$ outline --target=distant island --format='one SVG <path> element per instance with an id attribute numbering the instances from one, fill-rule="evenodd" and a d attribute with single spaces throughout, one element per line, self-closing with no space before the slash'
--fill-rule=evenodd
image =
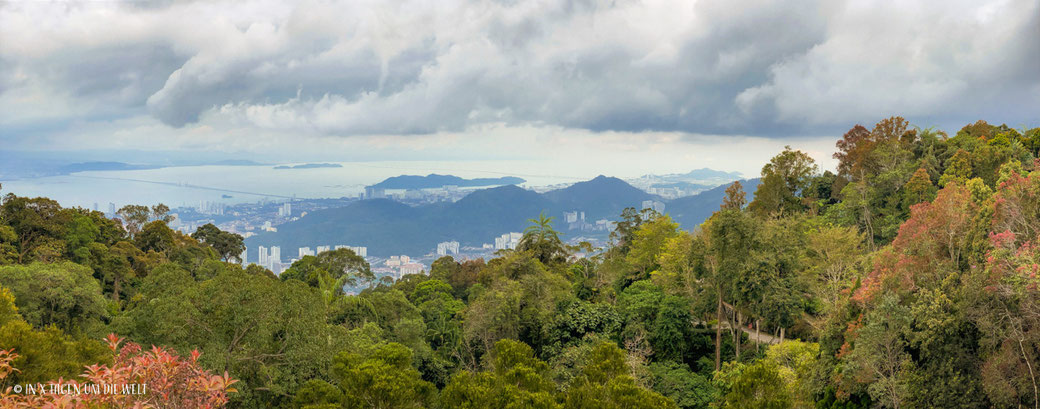
<path id="1" fill-rule="evenodd" d="M 275 166 L 274 169 L 303 169 L 326 168 L 341 168 L 343 165 L 332 163 L 307 163 L 309 164 L 291 165 L 285 165 Z"/>
<path id="2" fill-rule="evenodd" d="M 379 183 L 367 187 L 371 188 L 392 189 L 419 189 L 438 188 L 446 186 L 471 187 L 478 187 L 508 185 L 513 185 L 526 182 L 525 179 L 510 176 L 497 178 L 483 178 L 467 179 L 451 175 L 430 174 L 426 176 L 412 175 L 403 175 L 388 178 Z"/>

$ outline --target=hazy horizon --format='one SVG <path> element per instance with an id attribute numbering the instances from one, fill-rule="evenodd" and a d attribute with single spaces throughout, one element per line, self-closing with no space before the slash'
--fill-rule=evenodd
<path id="1" fill-rule="evenodd" d="M 915 126 L 953 131 L 981 119 L 1018 128 L 1033 120 L 1040 100 L 1040 42 L 1040 5 L 1037 1 L 953 2 L 934 8 L 928 1 L 865 5 L 854 2 L 681 2 L 545 2 L 538 7 L 486 1 L 421 2 L 286 2 L 264 0 L 241 2 L 0 2 L 0 152 L 92 152 L 106 160 L 141 160 L 171 161 L 179 157 L 219 157 L 281 163 L 322 161 L 505 160 L 543 161 L 549 172 L 565 174 L 571 165 L 606 174 L 662 173 L 706 167 L 754 176 L 771 156 L 787 145 L 807 152 L 825 169 L 833 169 L 834 141 L 855 124 L 868 126 L 892 115 L 903 115 Z"/>

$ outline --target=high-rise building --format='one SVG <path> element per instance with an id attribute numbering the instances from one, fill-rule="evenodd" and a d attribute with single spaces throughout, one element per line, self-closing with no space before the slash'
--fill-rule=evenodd
<path id="1" fill-rule="evenodd" d="M 278 215 L 281 217 L 287 217 L 285 218 L 291 217 L 292 213 L 291 204 L 291 202 L 287 202 L 280 206 L 278 210 Z"/>
<path id="2" fill-rule="evenodd" d="M 316 254 L 319 254 L 330 251 L 330 246 L 317 246 L 316 249 Z"/>
<path id="3" fill-rule="evenodd" d="M 298 258 L 302 259 L 303 257 L 308 256 L 314 256 L 315 252 L 308 247 L 300 247 L 298 250 Z"/>
<path id="4" fill-rule="evenodd" d="M 276 263 L 281 263 L 280 254 L 280 247 L 276 246 L 271 246 L 270 251 L 269 261 L 272 265 Z"/>
<path id="5" fill-rule="evenodd" d="M 459 243 L 456 241 L 450 241 L 448 242 L 444 242 L 438 243 L 436 253 L 440 256 L 444 256 L 450 254 L 458 254 L 459 250 Z"/>
<path id="6" fill-rule="evenodd" d="M 365 188 L 365 199 L 372 199 L 385 198 L 386 196 L 385 190 L 382 188 L 378 188 L 370 186 Z"/>
<path id="7" fill-rule="evenodd" d="M 108 217 L 115 217 L 116 213 L 116 207 L 114 203 L 110 202 L 108 206 L 109 211 L 108 212 Z"/>
<path id="8" fill-rule="evenodd" d="M 523 234 L 518 232 L 510 232 L 495 238 L 495 250 L 511 249 L 515 249 L 523 236 Z"/>
<path id="9" fill-rule="evenodd" d="M 641 209 L 651 209 L 662 215 L 664 214 L 665 204 L 661 202 L 652 200 L 646 200 L 641 203 Z"/>
<path id="10" fill-rule="evenodd" d="M 367 257 L 367 247 L 362 246 L 337 245 L 333 248 L 337 250 L 345 248 L 349 249 L 359 256 L 363 257 Z"/>
<path id="11" fill-rule="evenodd" d="M 243 250 L 238 257 L 240 262 L 244 266 L 248 265 L 247 260 L 247 248 L 243 248 Z"/>
<path id="12" fill-rule="evenodd" d="M 262 266 L 266 268 L 269 265 L 268 260 L 269 255 L 266 247 L 262 246 L 259 246 L 258 251 L 258 265 Z"/>

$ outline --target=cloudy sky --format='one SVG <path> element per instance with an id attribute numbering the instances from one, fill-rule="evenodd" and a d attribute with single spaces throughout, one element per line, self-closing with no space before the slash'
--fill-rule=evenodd
<path id="1" fill-rule="evenodd" d="M 809 151 L 828 167 L 834 140 L 853 125 L 899 114 L 919 126 L 953 130 L 978 119 L 1019 127 L 1040 125 L 1040 0 L 972 1 L 894 1 L 628 0 L 247 1 L 143 2 L 0 2 L 0 148 L 11 150 L 67 150 L 84 149 L 227 152 L 229 156 L 279 160 L 574 158 L 607 168 L 618 161 L 644 162 L 649 169 L 706 167 L 756 173 L 762 162 L 786 144 Z"/>

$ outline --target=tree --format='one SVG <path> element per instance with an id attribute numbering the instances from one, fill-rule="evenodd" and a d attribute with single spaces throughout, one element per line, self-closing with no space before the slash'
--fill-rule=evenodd
<path id="1" fill-rule="evenodd" d="M 650 363 L 649 369 L 653 375 L 653 390 L 674 401 L 679 408 L 686 409 L 695 409 L 708 408 L 717 398 L 716 391 L 709 378 L 690 370 L 687 365 L 670 361 Z"/>
<path id="2" fill-rule="evenodd" d="M 945 186 L 953 181 L 963 185 L 972 175 L 972 162 L 971 154 L 967 151 L 963 149 L 959 149 L 950 159 L 942 176 L 939 180 L 939 186 Z"/>
<path id="3" fill-rule="evenodd" d="M 801 211 L 805 206 L 799 195 L 804 195 L 814 175 L 818 172 L 818 168 L 813 159 L 803 152 L 794 150 L 787 146 L 784 151 L 771 159 L 762 169 L 762 181 L 756 191 L 754 199 L 748 208 L 757 215 L 764 216 L 775 214 L 781 215 Z"/>
<path id="4" fill-rule="evenodd" d="M 853 226 L 838 226 L 828 225 L 812 229 L 807 236 L 807 249 L 808 267 L 805 271 L 808 276 L 809 287 L 815 295 L 814 299 L 819 300 L 824 303 L 823 313 L 832 312 L 851 285 L 853 285 L 860 257 L 863 253 L 864 236 Z"/>
<path id="5" fill-rule="evenodd" d="M 223 231 L 211 223 L 207 223 L 196 230 L 191 237 L 214 248 L 224 261 L 230 261 L 234 259 L 240 262 L 239 257 L 245 249 L 244 240 L 241 235 Z"/>
<path id="6" fill-rule="evenodd" d="M 137 205 L 127 205 L 117 210 L 116 215 L 120 217 L 129 235 L 133 237 L 140 231 L 141 227 L 147 223 L 151 214 L 150 210 L 147 206 Z"/>
<path id="7" fill-rule="evenodd" d="M 716 370 L 721 368 L 722 341 L 721 337 L 725 299 L 733 296 L 734 280 L 745 269 L 750 258 L 750 252 L 754 245 L 756 231 L 752 219 L 744 212 L 733 210 L 719 210 L 703 224 L 697 238 L 695 261 L 699 266 L 697 270 L 697 278 L 707 294 L 712 295 L 715 300 L 716 338 L 715 352 Z"/>
<path id="8" fill-rule="evenodd" d="M 13 232 L 13 241 L 17 250 L 17 263 L 26 263 L 34 260 L 45 261 L 55 261 L 63 253 L 66 246 L 63 240 L 65 236 L 66 227 L 70 222 L 69 212 L 63 210 L 57 202 L 46 198 L 29 198 L 19 197 L 8 193 L 0 206 L 0 217 L 11 230 L 1 235 L 10 237 Z"/>
<path id="9" fill-rule="evenodd" d="M 854 347 L 844 360 L 848 363 L 848 370 L 854 372 L 854 377 L 868 384 L 868 391 L 872 399 L 884 407 L 896 409 L 904 406 L 910 392 L 907 385 L 909 371 L 912 364 L 909 353 L 906 351 L 907 343 L 906 337 L 910 328 L 911 317 L 908 308 L 899 304 L 898 298 L 892 293 L 884 295 L 875 309 L 864 318 L 863 326 L 852 329 Z"/>
<path id="10" fill-rule="evenodd" d="M 926 201 L 931 201 L 934 197 L 935 189 L 930 179 L 928 172 L 923 168 L 918 168 L 903 188 L 903 205 L 905 209 L 909 209 L 912 205 Z"/>
<path id="11" fill-rule="evenodd" d="M 666 408 L 676 408 L 675 403 L 658 393 L 639 387 L 630 375 L 630 369 L 626 364 L 625 353 L 613 343 L 603 342 L 592 349 L 588 360 L 589 364 L 583 369 L 581 375 L 574 379 L 563 396 L 564 407 L 568 409 L 614 409 L 629 408 L 633 409 Z"/>
<path id="12" fill-rule="evenodd" d="M 145 252 L 153 251 L 157 253 L 168 254 L 177 247 L 177 233 L 168 227 L 165 222 L 157 221 L 146 223 L 134 237 L 135 242 L 138 248 Z"/>
<path id="13" fill-rule="evenodd" d="M 444 389 L 440 398 L 442 407 L 482 409 L 513 408 L 551 409 L 560 407 L 553 394 L 556 387 L 548 377 L 549 368 L 546 363 L 534 357 L 534 351 L 526 344 L 511 340 L 501 340 L 496 343 L 488 363 L 491 371 L 476 373 L 464 370 L 455 375 Z"/>
<path id="14" fill-rule="evenodd" d="M 741 181 L 734 181 L 725 191 L 725 196 L 721 208 L 723 209 L 742 210 L 746 202 L 746 195 L 740 182 Z"/>
<path id="15" fill-rule="evenodd" d="M 435 396 L 435 389 L 433 385 L 421 379 L 418 371 L 412 367 L 412 352 L 406 347 L 397 343 L 388 343 L 378 347 L 369 357 L 343 351 L 335 357 L 332 372 L 341 392 L 340 408 L 385 408 L 389 409 L 422 408 L 430 406 Z M 325 402 L 298 402 L 305 404 Z M 313 383 L 307 389 L 313 390 Z"/>
<path id="16" fill-rule="evenodd" d="M 0 266 L 0 285 L 9 288 L 13 293 L 22 316 L 35 328 L 44 328 L 52 324 L 69 334 L 95 336 L 102 334 L 102 326 L 108 318 L 108 313 L 105 308 L 106 303 L 99 284 L 92 276 L 93 272 L 90 268 L 69 262 L 54 264 L 35 263 L 25 266 L 16 265 Z"/>
<path id="17" fill-rule="evenodd" d="M 167 213 L 171 210 L 165 204 L 159 203 L 151 208 L 151 220 L 157 221 L 161 221 L 168 224 L 173 221 L 173 217 Z"/>
<path id="18" fill-rule="evenodd" d="M 661 216 L 645 222 L 637 228 L 633 236 L 630 250 L 626 258 L 627 263 L 631 265 L 640 273 L 635 279 L 648 279 L 650 272 L 656 270 L 658 266 L 658 257 L 663 250 L 666 242 L 678 235 L 678 223 L 673 222 L 669 216 Z"/>
<path id="19" fill-rule="evenodd" d="M 669 295 L 662 298 L 655 320 L 654 320 L 650 339 L 654 349 L 655 360 L 670 360 L 678 362 L 682 362 L 690 348 L 689 342 L 694 337 L 691 331 L 693 319 L 690 313 L 689 303 L 686 299 L 676 296 Z"/>
<path id="20" fill-rule="evenodd" d="M 7 385 L 0 380 L 0 390 L 8 385 L 45 382 L 51 379 L 72 378 L 81 373 L 85 365 L 96 363 L 105 360 L 105 347 L 95 340 L 81 337 L 77 339 L 70 337 L 55 326 L 47 326 L 37 331 L 21 317 L 15 304 L 15 298 L 9 289 L 0 286 L 0 351 L 17 351 L 17 356 L 8 361 L 14 370 L 6 379 Z M 0 379 L 4 374 L 0 370 Z"/>
<path id="21" fill-rule="evenodd" d="M 544 264 L 558 263 L 566 260 L 568 254 L 566 247 L 560 239 L 558 234 L 552 227 L 552 217 L 547 217 L 541 213 L 537 219 L 528 219 L 531 225 L 525 228 L 524 234 L 517 246 L 518 250 L 532 252 L 533 256 Z"/>
<path id="22" fill-rule="evenodd" d="M 733 364 L 727 363 L 723 370 L 716 375 L 717 383 L 724 384 L 724 389 L 728 389 L 723 398 L 722 407 L 726 409 L 750 409 L 754 408 L 773 409 L 784 409 L 792 407 L 792 398 L 784 383 L 776 364 L 768 361 L 764 360 L 748 365 L 737 363 Z"/>
<path id="23" fill-rule="evenodd" d="M 113 356 L 111 366 L 104 364 L 94 364 L 86 367 L 86 371 L 81 375 L 82 381 L 55 379 L 46 384 L 62 383 L 87 392 L 68 394 L 43 393 L 33 394 L 12 394 L 0 393 L 0 403 L 12 408 L 73 407 L 77 408 L 96 407 L 124 407 L 213 408 L 223 407 L 228 401 L 228 394 L 238 392 L 232 385 L 239 381 L 230 378 L 226 372 L 222 375 L 215 375 L 198 364 L 199 351 L 193 351 L 188 359 L 181 358 L 174 351 L 154 346 L 148 351 L 143 351 L 140 345 L 131 342 L 119 347 L 123 340 L 111 333 L 108 338 L 108 347 Z M 129 394 L 124 385 L 148 385 Z M 112 393 L 100 388 L 103 384 L 118 388 Z M 0 369 L 7 359 L 0 355 Z M 0 382 L 8 374 L 0 370 Z"/>
<path id="24" fill-rule="evenodd" d="M 655 219 L 660 215 L 652 209 L 644 209 L 640 211 L 632 207 L 628 207 L 623 210 L 621 216 L 621 220 L 617 222 L 614 230 L 609 234 L 614 243 L 614 249 L 623 255 L 627 254 L 634 239 L 634 235 L 637 230 L 644 222 Z"/>

